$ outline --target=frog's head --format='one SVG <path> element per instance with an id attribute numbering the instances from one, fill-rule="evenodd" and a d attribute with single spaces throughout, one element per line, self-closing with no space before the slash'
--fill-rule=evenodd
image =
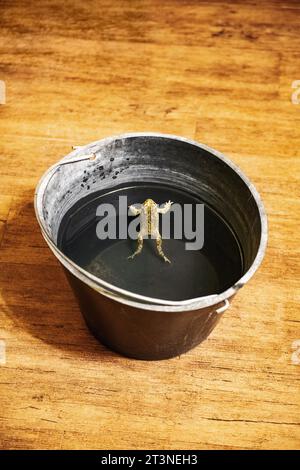
<path id="1" fill-rule="evenodd" d="M 147 208 L 155 207 L 158 205 L 151 199 L 146 199 L 143 204 L 144 207 Z"/>

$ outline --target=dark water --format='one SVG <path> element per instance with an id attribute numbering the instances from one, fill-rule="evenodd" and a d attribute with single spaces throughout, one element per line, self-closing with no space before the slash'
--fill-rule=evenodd
<path id="1" fill-rule="evenodd" d="M 177 240 L 172 238 L 175 234 L 171 232 L 171 239 L 163 239 L 163 249 L 171 264 L 165 263 L 157 254 L 155 240 L 145 239 L 142 252 L 132 260 L 126 259 L 136 250 L 137 240 L 99 240 L 96 234 L 96 226 L 100 219 L 96 214 L 96 210 L 100 203 L 112 203 L 118 210 L 119 204 L 119 196 L 127 196 L 129 205 L 143 202 L 149 197 L 160 205 L 169 200 L 179 204 L 192 204 L 195 209 L 196 204 L 202 201 L 187 193 L 179 191 L 171 186 L 162 186 L 146 184 L 127 187 L 120 187 L 106 194 L 98 192 L 86 197 L 73 206 L 64 217 L 60 227 L 58 238 L 58 246 L 66 255 L 83 268 L 106 281 L 117 286 L 142 295 L 169 300 L 184 300 L 196 297 L 219 293 L 229 287 L 241 277 L 243 269 L 242 256 L 238 241 L 230 228 L 208 205 L 204 209 L 204 244 L 201 250 L 191 251 L 185 249 L 186 239 Z M 124 215 L 117 213 L 117 220 Z M 135 218 L 128 217 L 128 223 Z M 195 210 L 192 218 L 195 219 Z"/>

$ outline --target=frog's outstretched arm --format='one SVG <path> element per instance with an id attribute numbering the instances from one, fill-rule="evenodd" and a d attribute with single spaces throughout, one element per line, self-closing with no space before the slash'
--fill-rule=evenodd
<path id="1" fill-rule="evenodd" d="M 170 210 L 171 206 L 174 203 L 171 201 L 169 201 L 165 203 L 163 208 L 159 208 L 158 207 L 157 212 L 161 214 L 165 214 Z"/>
<path id="2" fill-rule="evenodd" d="M 133 205 L 131 205 L 130 207 L 129 205 L 129 210 L 133 216 L 134 214 L 135 216 L 140 214 L 142 209 L 140 208 L 138 208 Z"/>

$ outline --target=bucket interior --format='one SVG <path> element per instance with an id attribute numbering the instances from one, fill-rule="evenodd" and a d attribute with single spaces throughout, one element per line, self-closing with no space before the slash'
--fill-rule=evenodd
<path id="1" fill-rule="evenodd" d="M 67 158 L 53 171 L 42 192 L 38 208 L 42 222 L 49 236 L 59 249 L 77 264 L 106 282 L 134 293 L 166 300 L 179 301 L 223 292 L 236 283 L 251 266 L 257 254 L 261 236 L 261 224 L 259 211 L 253 195 L 248 186 L 234 169 L 207 150 L 185 141 L 164 137 L 147 135 L 118 138 L 98 142 L 72 153 L 69 158 L 77 161 L 69 164 Z M 119 204 L 120 196 L 126 196 L 129 205 L 143 202 L 151 197 L 158 205 L 170 200 L 182 207 L 186 204 L 194 208 L 199 204 L 204 204 L 204 242 L 202 248 L 195 250 L 186 250 L 187 238 L 175 239 L 172 230 L 168 239 L 163 239 L 162 248 L 172 263 L 166 263 L 158 256 L 155 240 L 145 239 L 142 252 L 132 260 L 127 259 L 136 249 L 137 241 L 128 239 L 99 240 L 96 230 L 99 220 L 97 209 L 100 204 L 110 204 L 115 207 L 118 220 L 123 214 Z M 82 156 L 95 153 L 96 159 L 80 160 Z M 160 216 L 160 230 L 164 216 Z M 134 217 L 128 217 L 128 225 Z"/>

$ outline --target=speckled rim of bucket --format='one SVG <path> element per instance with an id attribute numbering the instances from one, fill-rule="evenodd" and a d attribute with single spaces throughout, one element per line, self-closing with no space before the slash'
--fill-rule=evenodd
<path id="1" fill-rule="evenodd" d="M 256 188 L 237 166 L 221 153 L 201 143 L 175 135 L 150 132 L 142 133 L 129 133 L 108 137 L 88 144 L 77 149 L 61 159 L 47 170 L 41 178 L 35 190 L 34 204 L 36 216 L 42 232 L 42 234 L 51 250 L 64 267 L 79 279 L 93 289 L 102 294 L 121 303 L 135 307 L 150 310 L 175 312 L 196 310 L 215 305 L 218 305 L 235 295 L 238 290 L 247 283 L 254 274 L 262 262 L 265 252 L 267 244 L 267 218 L 263 203 Z M 45 227 L 42 209 L 43 195 L 48 183 L 55 172 L 60 165 L 75 162 L 89 158 L 89 148 L 96 145 L 105 146 L 114 141 L 132 137 L 148 137 L 148 136 L 175 140 L 184 142 L 202 149 L 208 152 L 228 165 L 243 181 L 251 193 L 256 203 L 259 213 L 261 225 L 261 235 L 259 247 L 255 258 L 252 264 L 245 274 L 231 287 L 220 294 L 216 294 L 180 301 L 170 301 L 143 296 L 124 289 L 119 288 L 95 276 L 82 268 L 75 263 L 62 252 L 58 248 L 52 240 Z"/>

